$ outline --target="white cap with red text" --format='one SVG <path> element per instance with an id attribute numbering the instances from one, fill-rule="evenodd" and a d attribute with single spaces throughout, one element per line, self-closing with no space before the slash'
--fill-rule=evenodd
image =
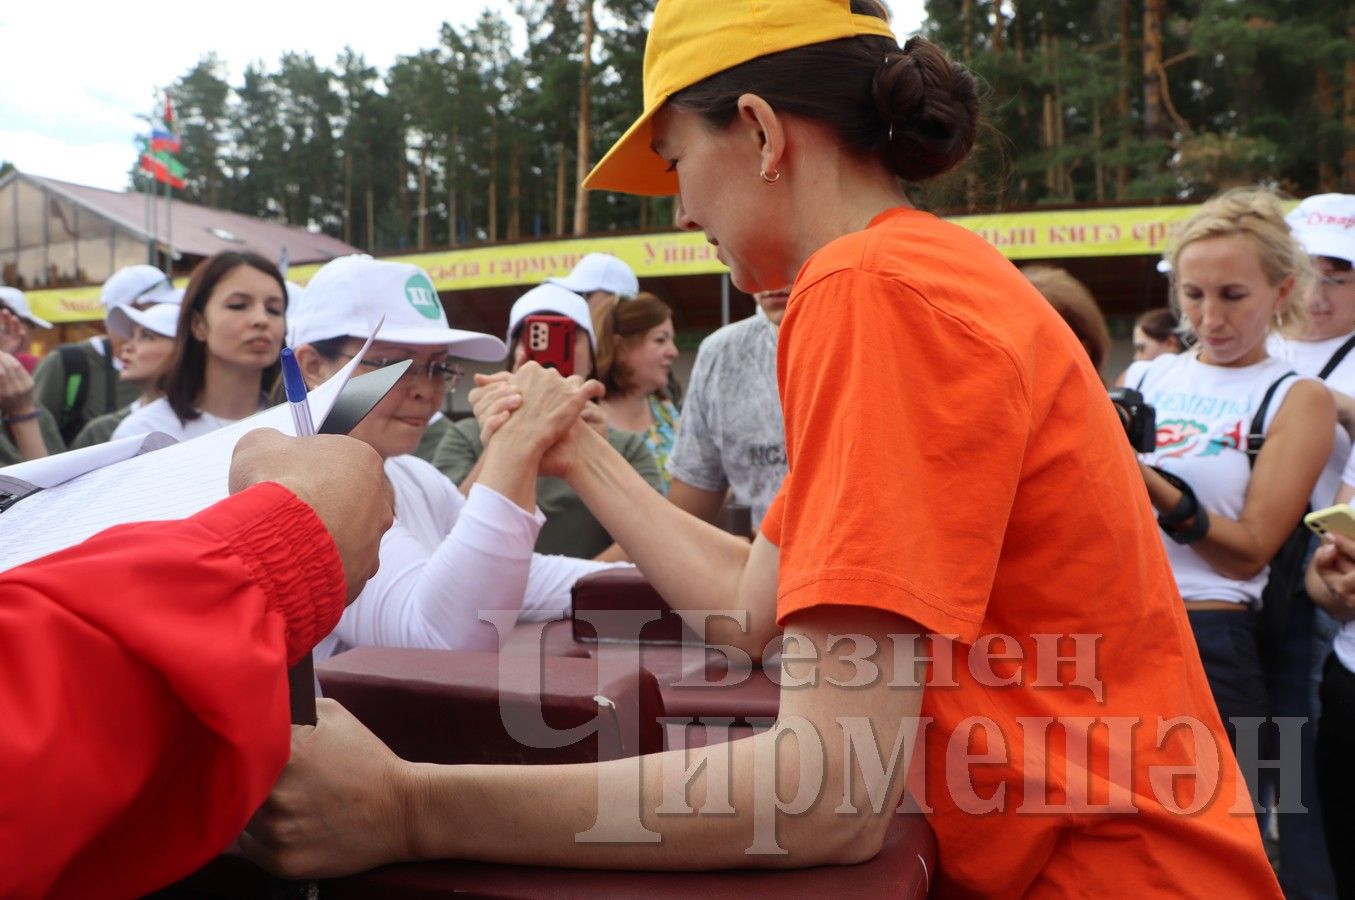
<path id="1" fill-rule="evenodd" d="M 1328 193 L 1309 197 L 1301 202 L 1286 218 L 1295 236 L 1311 256 L 1321 256 L 1340 259 L 1355 263 L 1355 195 L 1349 194 Z"/>

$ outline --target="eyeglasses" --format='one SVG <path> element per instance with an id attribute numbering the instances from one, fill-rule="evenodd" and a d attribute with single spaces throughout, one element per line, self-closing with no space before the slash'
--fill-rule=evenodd
<path id="1" fill-rule="evenodd" d="M 463 374 L 460 366 L 434 360 L 421 367 L 415 361 L 401 377 L 400 381 L 406 381 L 422 375 L 445 389 L 452 389 L 458 384 Z M 375 370 L 412 361 L 408 359 L 370 359 L 364 358 L 359 361 L 359 365 Z M 340 356 L 350 359 L 355 358 L 353 354 L 339 353 Z"/>

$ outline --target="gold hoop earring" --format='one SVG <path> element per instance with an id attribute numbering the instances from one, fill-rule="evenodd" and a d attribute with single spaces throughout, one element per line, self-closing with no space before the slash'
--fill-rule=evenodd
<path id="1" fill-rule="evenodd" d="M 774 184 L 779 181 L 781 174 L 780 172 L 774 170 L 773 177 L 770 177 L 765 169 L 760 171 L 760 175 L 763 181 L 768 184 Z"/>

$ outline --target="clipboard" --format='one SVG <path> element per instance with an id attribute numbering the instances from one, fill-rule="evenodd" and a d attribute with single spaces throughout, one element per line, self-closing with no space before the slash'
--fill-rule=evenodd
<path id="1" fill-rule="evenodd" d="M 412 365 L 412 359 L 352 378 L 344 387 L 317 433 L 347 435 L 384 397 Z M 314 725 L 317 721 L 315 698 L 320 695 L 319 683 L 314 673 L 313 654 L 308 652 L 288 673 L 291 722 L 295 725 Z M 0 493 L 5 489 L 0 482 Z"/>
<path id="2" fill-rule="evenodd" d="M 413 364 L 413 360 L 405 360 L 350 379 L 344 386 L 329 413 L 317 430 L 318 434 L 347 435 L 375 407 Z"/>

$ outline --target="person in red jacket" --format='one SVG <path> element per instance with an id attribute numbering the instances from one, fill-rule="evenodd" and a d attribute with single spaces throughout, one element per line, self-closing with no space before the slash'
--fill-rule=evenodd
<path id="1" fill-rule="evenodd" d="M 240 440 L 230 470 L 231 497 L 186 520 L 127 525 L 107 530 L 76 546 L 0 574 L 0 769 L 6 783 L 0 799 L 0 894 L 7 897 L 136 896 L 170 883 L 201 866 L 235 838 L 271 788 L 289 755 L 288 669 L 330 630 L 376 568 L 378 543 L 393 517 L 380 459 L 368 445 L 347 437 L 290 438 L 261 429 Z"/>

